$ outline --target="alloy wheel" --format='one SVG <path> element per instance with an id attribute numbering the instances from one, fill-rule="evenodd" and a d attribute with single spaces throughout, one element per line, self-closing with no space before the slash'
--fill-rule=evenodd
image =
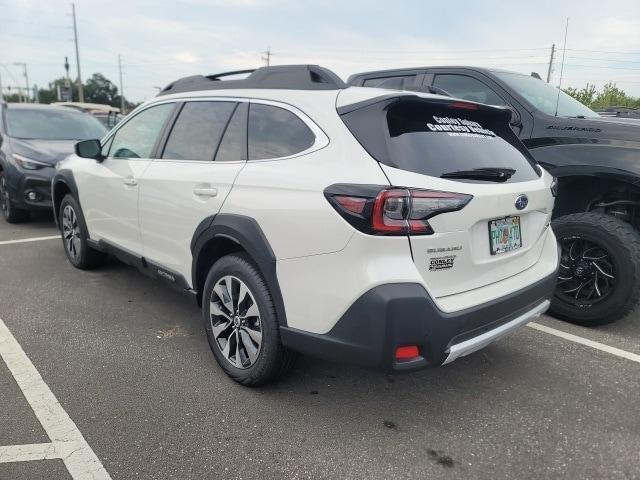
<path id="1" fill-rule="evenodd" d="M 63 239 L 65 243 L 65 248 L 74 261 L 78 261 L 81 254 L 81 249 L 80 228 L 76 213 L 71 205 L 66 205 L 63 210 L 62 221 Z"/>
<path id="2" fill-rule="evenodd" d="M 609 251 L 596 242 L 577 237 L 569 237 L 560 240 L 562 251 L 556 291 L 556 296 L 567 303 L 574 304 L 596 304 L 610 296 L 615 289 L 616 281 L 616 269 Z"/>
<path id="3" fill-rule="evenodd" d="M 217 346 L 226 360 L 237 368 L 245 369 L 254 365 L 258 358 L 262 342 L 262 326 L 259 308 L 253 295 L 246 284 L 237 277 L 228 275 L 221 278 L 214 286 L 210 300 L 210 316 L 211 330 Z"/>

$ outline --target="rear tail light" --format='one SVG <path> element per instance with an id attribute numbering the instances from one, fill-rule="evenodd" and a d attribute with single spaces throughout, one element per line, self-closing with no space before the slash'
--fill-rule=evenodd
<path id="1" fill-rule="evenodd" d="M 466 194 L 406 188 L 387 188 L 379 186 L 361 185 L 341 185 L 333 185 L 325 190 L 325 196 L 343 218 L 356 228 L 365 233 L 376 235 L 429 235 L 435 233 L 427 219 L 443 213 L 456 211 L 462 209 L 474 197 Z"/>

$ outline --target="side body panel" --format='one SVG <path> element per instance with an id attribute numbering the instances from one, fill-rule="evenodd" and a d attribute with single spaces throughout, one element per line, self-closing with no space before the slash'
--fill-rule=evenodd
<path id="1" fill-rule="evenodd" d="M 78 189 L 79 198 L 91 237 L 95 240 L 104 239 L 124 249 L 141 254 L 142 246 L 139 228 L 138 215 L 139 182 L 143 174 L 151 162 L 150 159 L 107 158 L 102 163 L 85 159 L 77 159 L 77 167 L 73 169 Z"/>

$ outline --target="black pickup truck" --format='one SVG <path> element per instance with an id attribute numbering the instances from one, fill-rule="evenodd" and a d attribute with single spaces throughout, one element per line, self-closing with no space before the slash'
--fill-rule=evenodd
<path id="1" fill-rule="evenodd" d="M 558 189 L 552 224 L 562 249 L 557 288 L 550 312 L 560 318 L 584 325 L 599 325 L 617 320 L 633 310 L 640 297 L 640 119 L 601 116 L 569 96 L 541 80 L 537 74 L 527 75 L 495 69 L 447 66 L 386 70 L 352 75 L 347 82 L 351 85 L 447 94 L 475 102 L 505 106 L 512 111 L 511 127 L 541 165 L 558 179 Z"/>

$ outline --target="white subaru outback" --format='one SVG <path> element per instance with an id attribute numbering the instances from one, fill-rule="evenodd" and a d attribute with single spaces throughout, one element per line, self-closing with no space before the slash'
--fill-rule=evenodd
<path id="1" fill-rule="evenodd" d="M 263 385 L 286 370 L 297 351 L 333 360 L 402 371 L 445 364 L 482 347 L 545 311 L 554 289 L 558 259 L 557 242 L 549 225 L 554 201 L 554 179 L 537 164 L 509 128 L 510 111 L 437 95 L 346 86 L 333 72 L 315 65 L 264 67 L 239 80 L 225 79 L 225 75 L 188 77 L 170 84 L 154 99 L 137 108 L 103 139 L 77 143 L 75 154 L 59 164 L 51 188 L 67 259 L 78 269 L 91 268 L 108 253 L 190 295 L 201 305 L 207 336 L 215 358 L 227 374 L 244 385 Z"/>

